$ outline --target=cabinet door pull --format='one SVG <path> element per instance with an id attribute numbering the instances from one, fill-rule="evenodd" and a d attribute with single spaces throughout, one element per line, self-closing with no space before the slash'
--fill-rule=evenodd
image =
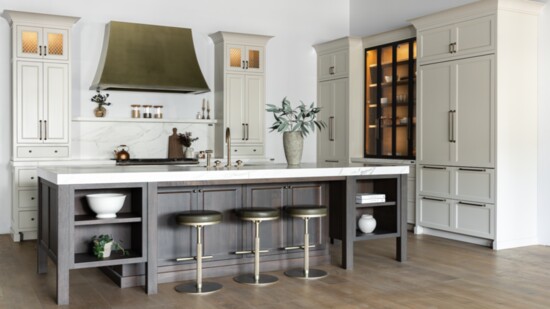
<path id="1" fill-rule="evenodd" d="M 452 44 L 452 52 L 455 53 L 457 52 L 456 46 L 457 48 L 457 43 L 455 42 L 453 43 Z"/>
<path id="2" fill-rule="evenodd" d="M 464 171 L 471 171 L 482 172 L 486 172 L 486 169 L 482 168 L 459 168 L 459 170 Z"/>
<path id="3" fill-rule="evenodd" d="M 325 160 L 326 163 L 339 163 L 339 160 Z"/>
<path id="4" fill-rule="evenodd" d="M 242 140 L 245 140 L 246 134 L 245 129 L 245 125 L 246 124 L 242 123 Z"/>
<path id="5" fill-rule="evenodd" d="M 449 46 L 449 53 L 451 53 L 452 55 L 453 51 L 453 43 L 450 43 Z"/>
<path id="6" fill-rule="evenodd" d="M 335 73 L 334 68 L 336 67 L 332 66 L 330 67 L 329 68 L 329 73 L 330 75 L 334 75 Z"/>
<path id="7" fill-rule="evenodd" d="M 486 207 L 486 205 L 481 203 L 477 203 L 465 202 L 459 201 L 458 204 L 465 205 L 473 206 L 482 207 Z"/>
<path id="8" fill-rule="evenodd" d="M 432 166 L 422 166 L 422 168 L 429 169 L 435 169 L 442 170 L 446 170 L 446 167 Z"/>
<path id="9" fill-rule="evenodd" d="M 249 67 L 249 62 L 247 59 L 246 64 L 246 68 L 248 71 Z"/>
<path id="10" fill-rule="evenodd" d="M 331 141 L 335 141 L 334 134 L 334 124 L 335 118 L 336 117 L 332 116 L 330 117 L 329 118 L 329 140 Z"/>
<path id="11" fill-rule="evenodd" d="M 243 69 L 247 68 L 245 66 L 245 62 L 243 59 L 242 64 L 242 69 Z"/>
<path id="12" fill-rule="evenodd" d="M 44 140 L 47 140 L 48 133 L 47 126 L 47 120 L 44 120 L 44 134 L 45 132 L 44 136 Z"/>
<path id="13" fill-rule="evenodd" d="M 44 46 L 44 56 L 47 56 L 47 46 Z"/>
<path id="14" fill-rule="evenodd" d="M 452 110 L 451 112 L 452 118 L 452 142 L 455 143 L 456 143 L 455 125 L 456 119 L 456 110 Z"/>
<path id="15" fill-rule="evenodd" d="M 42 46 L 39 46 L 39 56 L 42 56 Z"/>
<path id="16" fill-rule="evenodd" d="M 42 140 L 42 133 L 43 135 L 42 128 L 42 120 L 39 120 L 39 140 Z"/>
<path id="17" fill-rule="evenodd" d="M 246 132 L 246 140 L 249 140 L 249 124 L 247 123 L 245 124 L 246 130 L 245 130 Z"/>
<path id="18" fill-rule="evenodd" d="M 448 115 L 448 140 L 451 144 L 453 142 L 452 137 L 453 139 L 453 131 L 452 133 L 453 128 L 452 121 L 453 123 L 452 110 L 449 110 Z"/>
<path id="19" fill-rule="evenodd" d="M 428 200 L 435 201 L 444 202 L 447 200 L 438 198 L 426 197 L 422 197 L 423 200 Z"/>

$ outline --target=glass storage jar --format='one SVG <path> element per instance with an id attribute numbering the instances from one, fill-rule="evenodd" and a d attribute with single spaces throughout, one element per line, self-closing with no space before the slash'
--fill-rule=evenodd
<path id="1" fill-rule="evenodd" d="M 131 111 L 131 117 L 134 118 L 140 118 L 140 109 L 141 105 L 137 105 L 133 104 L 135 105 L 131 105 L 132 110 Z"/>

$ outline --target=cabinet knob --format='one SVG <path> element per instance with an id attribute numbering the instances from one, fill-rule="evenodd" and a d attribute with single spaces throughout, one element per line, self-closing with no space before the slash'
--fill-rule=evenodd
<path id="1" fill-rule="evenodd" d="M 27 151 L 30 153 L 32 153 L 32 150 Z"/>
<path id="2" fill-rule="evenodd" d="M 33 180 L 36 178 L 32 177 L 29 179 Z"/>
<path id="3" fill-rule="evenodd" d="M 58 153 L 58 150 L 55 150 L 54 153 Z"/>
<path id="4" fill-rule="evenodd" d="M 35 200 L 35 198 L 33 197 L 31 197 L 31 200 Z"/>
<path id="5" fill-rule="evenodd" d="M 31 221 L 34 221 L 35 219 L 36 218 L 31 218 Z"/>

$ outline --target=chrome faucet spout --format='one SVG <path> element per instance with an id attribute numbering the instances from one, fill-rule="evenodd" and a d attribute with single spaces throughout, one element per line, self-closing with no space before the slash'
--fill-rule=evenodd
<path id="1" fill-rule="evenodd" d="M 227 163 L 225 167 L 230 168 L 231 168 L 231 138 L 230 129 L 231 128 L 227 127 L 225 133 L 225 138 L 227 146 Z"/>

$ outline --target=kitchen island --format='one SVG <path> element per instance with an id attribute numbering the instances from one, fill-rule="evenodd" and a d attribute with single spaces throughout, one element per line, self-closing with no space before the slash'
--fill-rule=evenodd
<path id="1" fill-rule="evenodd" d="M 234 213 L 235 208 L 269 206 L 281 209 L 281 219 L 263 223 L 261 228 L 262 248 L 262 271 L 271 271 L 301 266 L 303 256 L 303 221 L 286 215 L 282 207 L 302 204 L 328 205 L 329 217 L 310 221 L 311 265 L 329 263 L 328 240 L 340 239 L 342 243 L 342 268 L 353 269 L 353 241 L 389 237 L 396 237 L 396 259 L 403 262 L 406 258 L 406 188 L 409 166 L 380 166 L 357 164 L 335 167 L 326 167 L 303 163 L 300 167 L 271 164 L 228 169 L 208 169 L 196 166 L 151 166 L 45 167 L 38 170 L 39 190 L 38 273 L 46 273 L 48 255 L 57 265 L 57 304 L 67 304 L 69 300 L 69 269 L 102 267 L 107 274 L 122 287 L 145 285 L 147 293 L 156 293 L 158 283 L 192 279 L 196 266 L 192 258 L 195 254 L 194 230 L 176 225 L 175 216 L 178 212 L 194 209 L 210 209 L 222 212 L 224 217 L 222 223 L 204 229 L 204 254 L 213 257 L 204 261 L 204 277 L 232 275 L 249 271 L 253 262 L 253 254 L 237 254 L 251 249 L 253 241 L 252 226 L 238 219 Z M 85 195 L 102 192 L 126 194 L 124 205 L 115 219 L 97 219 L 87 204 Z M 88 252 L 92 236 L 100 234 L 111 234 L 115 240 L 121 240 L 129 255 L 116 254 L 100 261 Z M 373 233 L 364 234 L 356 229 L 356 220 L 364 213 L 373 214 L 378 224 Z M 355 197 L 359 193 L 377 193 L 386 195 L 386 202 L 370 204 L 357 204 Z"/>

